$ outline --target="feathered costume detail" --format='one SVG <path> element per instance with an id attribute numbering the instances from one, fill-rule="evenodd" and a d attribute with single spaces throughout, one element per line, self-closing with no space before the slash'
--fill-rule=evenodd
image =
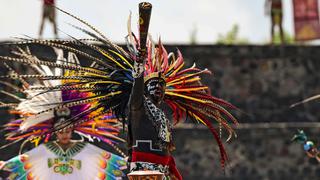
<path id="1" fill-rule="evenodd" d="M 67 82 L 62 84 L 51 84 L 28 87 L 33 96 L 40 90 L 39 98 L 52 93 L 72 94 L 73 91 L 82 91 L 76 98 L 70 101 L 66 100 L 62 103 L 56 102 L 47 104 L 46 109 L 40 109 L 36 111 L 24 111 L 30 113 L 27 118 L 34 116 L 39 116 L 35 131 L 47 126 L 42 122 L 42 116 L 49 116 L 50 112 L 56 107 L 64 106 L 77 109 L 84 108 L 79 115 L 79 117 L 69 119 L 58 128 L 60 129 L 75 124 L 82 123 L 82 128 L 78 130 L 89 134 L 90 128 L 86 128 L 97 122 L 92 120 L 92 114 L 98 114 L 109 110 L 119 119 L 125 123 L 127 103 L 130 95 L 133 82 L 133 63 L 137 56 L 139 47 L 138 40 L 131 31 L 130 25 L 128 26 L 129 34 L 126 39 L 129 52 L 112 43 L 102 33 L 86 22 L 58 8 L 57 9 L 71 16 L 90 28 L 90 30 L 74 26 L 74 27 L 90 36 L 92 39 L 52 40 L 23 39 L 15 44 L 20 45 L 27 45 L 33 43 L 46 46 L 63 49 L 65 51 L 74 53 L 83 62 L 90 62 L 89 65 L 67 64 L 55 63 L 43 57 L 36 57 L 28 51 L 22 51 L 20 48 L 20 53 L 15 53 L 16 56 L 1 56 L 2 61 L 10 61 L 22 63 L 30 67 L 39 67 L 58 68 L 64 71 L 69 71 L 73 73 L 59 74 L 33 74 L 21 75 L 13 73 L 5 77 L 17 78 L 25 81 L 25 79 L 37 79 L 45 83 L 52 80 L 61 80 Z M 154 43 L 149 39 L 147 43 L 148 50 L 147 55 L 147 61 L 145 65 L 145 76 L 149 76 L 155 72 L 160 72 L 164 77 L 166 84 L 165 95 L 164 100 L 172 110 L 175 124 L 179 122 L 187 116 L 207 126 L 218 143 L 221 153 L 221 162 L 223 166 L 227 156 L 219 136 L 215 125 L 215 121 L 226 129 L 229 134 L 228 141 L 234 133 L 230 123 L 237 124 L 237 121 L 225 108 L 235 108 L 233 105 L 211 95 L 209 87 L 202 84 L 200 75 L 211 73 L 206 69 L 202 70 L 197 68 L 195 64 L 189 68 L 185 68 L 184 60 L 179 49 L 176 56 L 174 53 L 168 53 L 160 41 L 156 48 Z M 10 123 L 7 127 L 17 131 L 16 124 L 22 120 L 18 120 L 17 123 Z M 104 128 L 100 124 L 96 124 L 97 129 Z M 110 133 L 111 139 L 118 139 Z M 28 132 L 34 133 L 33 129 Z M 11 139 L 17 136 L 10 136 Z M 38 102 L 31 102 L 38 104 Z M 107 121 L 113 121 L 109 119 Z"/>
<path id="2" fill-rule="evenodd" d="M 303 145 L 303 148 L 306 153 L 310 158 L 315 158 L 319 163 L 320 161 L 320 152 L 318 146 L 317 148 L 315 144 L 313 141 L 309 140 L 307 136 L 303 130 L 298 130 L 298 131 L 294 136 L 292 139 L 292 141 L 296 142 Z M 295 103 L 290 106 L 292 108 L 301 105 L 305 103 L 309 103 L 311 101 L 317 100 L 320 98 L 320 94 L 318 94 L 305 99 L 299 102 Z"/>
<path id="3" fill-rule="evenodd" d="M 124 140 L 118 137 L 121 125 L 115 117 L 109 110 L 96 105 L 95 98 L 93 100 L 88 97 L 95 97 L 94 93 L 86 90 L 86 86 L 81 85 L 80 78 L 72 78 L 75 70 L 67 70 L 60 68 L 56 68 L 52 71 L 49 66 L 43 65 L 31 65 L 30 67 L 38 74 L 30 75 L 21 75 L 14 73 L 6 77 L 18 78 L 25 83 L 22 89 L 15 87 L 15 90 L 24 93 L 26 98 L 15 97 L 21 102 L 13 105 L 14 109 L 10 112 L 21 117 L 5 125 L 5 129 L 9 132 L 6 136 L 6 139 L 14 142 L 23 140 L 33 142 L 36 146 L 41 142 L 47 142 L 53 132 L 69 127 L 73 127 L 75 132 L 91 140 L 96 139 L 100 140 L 110 145 L 118 151 L 122 156 L 126 156 L 119 148 L 114 145 L 118 142 L 124 142 Z M 55 112 L 68 107 L 69 112 L 68 117 L 63 123 L 55 124 Z M 76 58 L 63 59 L 58 56 L 55 64 L 67 66 L 70 64 L 79 64 Z M 20 50 L 15 53 L 31 59 L 29 60 L 40 61 L 30 54 L 26 54 L 30 50 L 24 51 Z M 23 78 L 39 78 L 37 82 L 29 83 Z M 53 49 L 61 55 L 63 52 L 58 49 Z"/>
<path id="4" fill-rule="evenodd" d="M 296 133 L 292 139 L 292 141 L 296 142 L 303 145 L 303 148 L 306 153 L 307 154 L 309 158 L 315 158 L 319 163 L 320 161 L 320 152 L 318 147 L 316 147 L 315 143 L 313 141 L 309 140 L 307 136 L 303 130 L 298 130 L 297 135 Z"/>

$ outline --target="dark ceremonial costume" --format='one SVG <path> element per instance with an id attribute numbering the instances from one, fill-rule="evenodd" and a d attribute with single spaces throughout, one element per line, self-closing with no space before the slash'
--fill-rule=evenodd
<path id="1" fill-rule="evenodd" d="M 136 76 L 134 84 L 130 101 L 129 119 L 130 125 L 129 134 L 130 136 L 129 143 L 131 146 L 131 163 L 130 167 L 131 171 L 144 170 L 157 170 L 168 175 L 169 171 L 177 177 L 182 178 L 178 171 L 175 165 L 174 159 L 170 154 L 170 147 L 174 146 L 172 145 L 171 123 L 167 118 L 162 110 L 153 104 L 151 100 L 144 96 L 144 78 L 142 74 Z"/>

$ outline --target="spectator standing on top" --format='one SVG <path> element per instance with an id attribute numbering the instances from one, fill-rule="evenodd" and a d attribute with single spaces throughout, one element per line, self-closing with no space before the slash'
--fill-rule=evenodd
<path id="1" fill-rule="evenodd" d="M 282 24 L 283 11 L 282 4 L 282 0 L 266 0 L 265 6 L 265 10 L 266 14 L 271 16 L 271 37 L 272 41 L 271 41 L 273 44 L 275 35 L 274 33 L 275 31 L 275 27 L 278 26 L 279 28 L 280 39 L 281 43 L 284 43 L 284 36 Z"/>
<path id="2" fill-rule="evenodd" d="M 39 33 L 39 37 L 41 38 L 43 33 L 44 23 L 47 18 L 51 23 L 52 23 L 55 37 L 56 39 L 58 36 L 57 30 L 56 17 L 55 9 L 54 4 L 55 6 L 55 0 L 42 0 L 43 2 L 43 9 L 41 23 Z"/>

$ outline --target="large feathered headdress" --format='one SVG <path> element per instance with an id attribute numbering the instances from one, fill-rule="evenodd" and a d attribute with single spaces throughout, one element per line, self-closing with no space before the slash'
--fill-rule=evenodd
<path id="1" fill-rule="evenodd" d="M 177 123 L 182 119 L 183 119 L 187 116 L 203 124 L 209 128 L 217 141 L 220 149 L 222 160 L 222 164 L 224 167 L 224 162 L 227 158 L 226 154 L 218 133 L 211 120 L 216 120 L 220 126 L 224 127 L 229 132 L 229 136 L 227 140 L 229 140 L 234 133 L 233 128 L 229 125 L 228 120 L 231 120 L 232 123 L 237 124 L 237 121 L 225 108 L 235 109 L 235 107 L 229 103 L 221 99 L 211 96 L 209 87 L 202 84 L 201 79 L 201 75 L 206 74 L 212 74 L 208 69 L 198 69 L 194 63 L 191 67 L 185 68 L 185 63 L 181 52 L 178 49 L 176 54 L 172 52 L 168 53 L 159 39 L 156 45 L 152 40 L 150 35 L 147 43 L 147 59 L 145 63 L 145 67 L 144 80 L 145 82 L 153 78 L 159 79 L 160 78 L 166 82 L 164 101 L 169 105 L 173 113 L 173 120 Z M 127 46 L 132 57 L 132 59 L 137 60 L 138 50 L 140 46 L 139 41 L 131 31 L 130 19 L 129 17 L 128 27 Z"/>
<path id="2" fill-rule="evenodd" d="M 125 123 L 126 115 L 126 110 L 133 82 L 133 63 L 138 54 L 139 45 L 137 39 L 133 34 L 129 25 L 129 31 L 127 47 L 130 51 L 126 51 L 109 40 L 99 31 L 84 21 L 58 8 L 61 11 L 75 18 L 91 29 L 89 30 L 75 26 L 73 26 L 91 37 L 91 39 L 51 40 L 22 39 L 24 40 L 15 44 L 19 45 L 27 45 L 31 43 L 47 46 L 60 48 L 68 52 L 75 53 L 82 61 L 91 62 L 89 65 L 69 64 L 60 64 L 48 61 L 45 57 L 38 56 L 36 61 L 30 53 L 24 52 L 28 55 L 22 56 L 22 55 L 6 57 L 2 56 L 1 60 L 19 62 L 31 67 L 33 64 L 40 65 L 45 65 L 52 68 L 58 67 L 64 70 L 72 70 L 73 73 L 60 76 L 53 75 L 45 77 L 45 80 L 64 80 L 77 79 L 72 84 L 56 85 L 51 86 L 48 92 L 66 91 L 70 91 L 69 88 L 76 88 L 87 93 L 85 98 L 81 98 L 81 100 L 95 104 L 96 109 L 102 108 L 111 110 L 114 115 Z M 161 42 L 156 45 L 150 39 L 148 42 L 147 62 L 145 65 L 145 75 L 148 79 L 155 73 L 160 72 L 166 83 L 165 95 L 164 100 L 173 111 L 175 123 L 179 122 L 187 116 L 199 122 L 208 127 L 214 136 L 218 143 L 221 151 L 222 163 L 227 159 L 226 154 L 219 136 L 217 132 L 217 127 L 213 124 L 219 124 L 229 132 L 229 139 L 234 133 L 230 123 L 237 123 L 236 119 L 224 108 L 235 108 L 235 107 L 221 99 L 212 96 L 208 86 L 201 84 L 201 75 L 211 73 L 206 69 L 202 70 L 197 68 L 195 64 L 189 68 L 185 68 L 184 60 L 179 50 L 176 54 L 167 52 Z M 62 128 L 74 123 L 78 123 L 79 120 L 68 120 L 60 126 Z M 29 76 L 24 76 L 20 75 L 19 78 L 29 78 Z M 87 111 L 83 111 L 84 117 Z"/>
<path id="3" fill-rule="evenodd" d="M 73 128 L 76 133 L 90 139 L 88 140 L 98 139 L 110 145 L 123 155 L 125 155 L 115 146 L 118 142 L 125 141 L 118 137 L 121 125 L 115 117 L 109 110 L 102 107 L 97 107 L 95 99 L 91 100 L 87 98 L 95 96 L 92 92 L 84 90 L 85 86 L 79 85 L 82 83 L 76 78 L 64 78 L 70 77 L 76 72 L 73 70 L 67 70 L 59 67 L 51 68 L 45 65 L 30 65 L 28 69 L 33 69 L 34 74 L 23 75 L 19 74 L 7 65 L 11 72 L 9 76 L 3 76 L 22 80 L 24 83 L 23 88 L 15 87 L 15 89 L 23 93 L 25 98 L 18 97 L 12 92 L 3 92 L 20 101 L 16 104 L 8 104 L 12 107 L 11 112 L 20 117 L 5 125 L 5 128 L 8 132 L 6 139 L 14 142 L 23 140 L 34 142 L 36 146 L 41 142 L 46 142 L 54 132 L 69 128 Z M 63 51 L 56 48 L 53 49 L 58 52 L 57 60 L 54 64 L 63 66 L 67 66 L 71 64 L 78 65 L 79 63 L 73 54 L 67 59 L 63 59 Z M 19 51 L 14 53 L 20 56 L 38 61 L 36 57 L 31 55 L 29 50 L 25 51 L 19 48 Z M 39 79 L 31 83 L 28 83 L 27 79 L 34 78 Z"/>

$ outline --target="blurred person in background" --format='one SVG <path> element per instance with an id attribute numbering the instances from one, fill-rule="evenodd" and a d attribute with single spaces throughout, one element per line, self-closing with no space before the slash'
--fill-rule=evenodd
<path id="1" fill-rule="evenodd" d="M 284 36 L 282 24 L 283 15 L 282 0 L 266 0 L 265 5 L 265 11 L 266 15 L 271 16 L 271 43 L 274 43 L 275 31 L 275 27 L 278 26 L 279 28 L 280 40 L 283 45 L 284 41 Z"/>
<path id="2" fill-rule="evenodd" d="M 39 37 L 42 38 L 43 31 L 44 25 L 45 20 L 47 19 L 52 23 L 54 32 L 55 38 L 58 38 L 57 28 L 56 17 L 55 6 L 55 0 L 42 0 L 43 2 L 43 6 L 42 17 L 40 27 L 39 33 Z"/>

